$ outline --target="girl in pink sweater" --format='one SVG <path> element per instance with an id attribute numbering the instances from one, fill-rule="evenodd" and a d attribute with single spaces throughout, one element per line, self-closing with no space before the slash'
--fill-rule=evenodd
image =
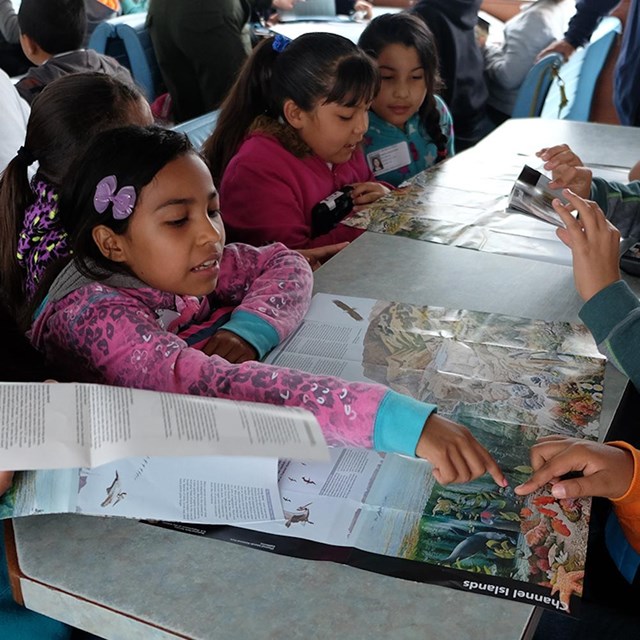
<path id="1" fill-rule="evenodd" d="M 311 287 L 311 272 L 304 258 L 279 243 L 257 248 L 242 244 L 224 245 L 225 234 L 210 171 L 182 134 L 155 128 L 126 127 L 99 134 L 74 167 L 75 184 L 64 185 L 60 203 L 61 219 L 73 249 L 73 258 L 57 274 L 50 268 L 45 280 L 53 283 L 36 294 L 38 311 L 29 336 L 35 346 L 76 380 L 300 407 L 314 412 L 329 442 L 416 455 L 432 461 L 436 479 L 442 482 L 467 481 L 488 471 L 501 486 L 507 483 L 492 457 L 465 428 L 436 415 L 433 407 L 375 384 L 351 383 L 335 378 L 266 365 L 256 361 L 294 330 L 307 310 Z M 189 346 L 182 336 L 196 326 L 210 332 L 203 351 Z"/>
<path id="2" fill-rule="evenodd" d="M 290 41 L 280 36 L 266 40 L 256 47 L 223 105 L 215 131 L 203 147 L 215 180 L 219 185 L 229 239 L 260 246 L 277 240 L 292 248 L 307 250 L 352 240 L 363 231 L 339 224 L 352 207 L 370 204 L 389 191 L 388 187 L 377 181 L 366 163 L 360 144 L 368 128 L 368 109 L 379 88 L 379 74 L 376 64 L 347 38 L 327 33 L 310 33 Z M 318 203 L 346 187 L 351 189 L 347 206 L 333 208 L 333 200 L 323 208 L 316 210 Z"/>

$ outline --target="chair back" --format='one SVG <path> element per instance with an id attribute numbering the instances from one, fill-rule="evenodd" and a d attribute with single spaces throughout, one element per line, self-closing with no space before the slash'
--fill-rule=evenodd
<path id="1" fill-rule="evenodd" d="M 604 17 L 585 47 L 577 50 L 565 64 L 558 70 L 558 78 L 551 84 L 540 114 L 544 118 L 566 119 L 585 122 L 589 121 L 590 111 L 596 84 L 600 73 L 605 63 L 610 50 L 614 43 L 617 35 L 621 32 L 621 23 L 619 19 L 611 16 Z"/>
<path id="2" fill-rule="evenodd" d="M 87 46 L 99 52 L 113 57 L 130 70 L 134 80 L 144 93 L 150 103 L 157 97 L 161 83 L 161 76 L 146 23 L 146 13 L 127 14 L 102 23 L 94 30 Z"/>
<path id="3" fill-rule="evenodd" d="M 213 131 L 217 122 L 219 114 L 219 109 L 186 121 L 174 126 L 173 130 L 182 132 L 186 134 L 196 149 L 200 150 L 205 141 Z"/>
<path id="4" fill-rule="evenodd" d="M 524 80 L 519 90 L 514 106 L 511 117 L 516 118 L 536 117 L 540 115 L 546 97 L 553 77 L 552 72 L 553 69 L 559 69 L 563 61 L 562 55 L 557 53 L 551 53 L 540 60 L 531 68 Z"/>

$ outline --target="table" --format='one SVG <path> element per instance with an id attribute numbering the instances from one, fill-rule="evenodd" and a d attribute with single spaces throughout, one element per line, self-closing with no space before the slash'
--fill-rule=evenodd
<path id="1" fill-rule="evenodd" d="M 495 155 L 497 151 L 501 156 L 514 155 L 531 155 L 541 148 L 566 143 L 578 154 L 586 165 L 597 167 L 602 166 L 630 168 L 640 159 L 640 128 L 615 125 L 579 122 L 564 120 L 532 118 L 508 119 L 469 151 L 473 153 Z"/>
<path id="2" fill-rule="evenodd" d="M 508 120 L 475 146 L 413 177 L 406 188 L 390 193 L 366 209 L 352 215 L 346 223 L 371 230 L 487 252 L 511 255 L 570 266 L 571 252 L 556 236 L 555 227 L 534 217 L 516 213 L 508 208 L 508 196 L 517 177 L 526 163 L 538 169 L 544 163 L 533 154 L 541 148 L 567 142 L 593 170 L 595 174 L 610 180 L 626 181 L 629 169 L 640 157 L 640 130 L 636 128 L 588 123 L 533 118 Z"/>
<path id="3" fill-rule="evenodd" d="M 445 640 L 467 638 L 478 640 L 511 640 L 531 637 L 539 612 L 531 606 L 435 586 L 401 580 L 327 562 L 301 560 L 148 526 L 134 521 L 65 515 L 18 519 L 13 523 L 20 575 L 16 580 L 28 607 L 108 638 L 146 639 L 186 637 L 204 640 L 234 638 L 316 638 L 416 640 Z M 366 233 L 316 273 L 316 291 L 463 308 L 566 321 L 576 320 L 580 301 L 574 291 L 571 268 L 416 241 L 404 238 Z M 625 386 L 625 378 L 608 367 L 602 425 L 610 423 Z"/>
<path id="4" fill-rule="evenodd" d="M 270 27 L 271 31 L 285 36 L 291 39 L 294 39 L 306 33 L 315 32 L 325 32 L 343 36 L 357 44 L 359 38 L 362 33 L 368 24 L 368 21 L 357 21 L 345 19 L 341 19 L 338 15 L 335 21 L 328 20 L 326 21 L 305 21 L 302 18 L 300 21 L 280 23 Z M 401 10 L 389 7 L 373 7 L 372 11 L 374 18 L 385 13 L 394 13 Z"/>

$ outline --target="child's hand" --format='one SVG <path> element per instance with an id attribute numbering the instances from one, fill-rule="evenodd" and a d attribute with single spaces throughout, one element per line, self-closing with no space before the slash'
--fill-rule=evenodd
<path id="1" fill-rule="evenodd" d="M 575 51 L 575 47 L 562 38 L 550 44 L 537 55 L 535 62 L 537 62 L 550 53 L 559 53 L 563 56 L 565 63 Z"/>
<path id="2" fill-rule="evenodd" d="M 581 159 L 565 144 L 542 149 L 535 154 L 545 161 L 544 169 L 552 172 L 552 180 L 549 185 L 552 189 L 568 188 L 578 195 L 584 198 L 589 197 L 592 180 L 592 174 L 591 170 L 583 166 Z"/>
<path id="3" fill-rule="evenodd" d="M 348 245 L 349 241 L 345 242 L 308 249 L 301 249 L 296 251 L 306 258 L 313 271 L 317 270 L 325 262 L 334 256 Z"/>
<path id="4" fill-rule="evenodd" d="M 619 262 L 620 232 L 605 217 L 598 205 L 594 202 L 584 200 L 567 189 L 564 194 L 573 208 L 577 209 L 579 216 L 576 220 L 571 213 L 571 207 L 564 206 L 557 198 L 553 202 L 553 207 L 563 220 L 566 228 L 557 230 L 557 235 L 571 250 L 573 258 L 573 270 L 576 289 L 585 302 L 603 289 L 620 279 Z"/>
<path id="5" fill-rule="evenodd" d="M 2 496 L 11 486 L 13 478 L 14 472 L 12 471 L 0 471 L 0 496 Z"/>
<path id="6" fill-rule="evenodd" d="M 279 10 L 288 11 L 293 9 L 299 0 L 272 0 L 272 8 Z"/>
<path id="7" fill-rule="evenodd" d="M 364 0 L 355 0 L 353 8 L 354 12 L 362 12 L 365 20 L 371 20 L 373 16 L 373 9 L 372 5 L 368 2 Z"/>
<path id="8" fill-rule="evenodd" d="M 215 333 L 204 347 L 203 350 L 208 356 L 217 355 L 225 359 L 229 362 L 238 364 L 248 361 L 257 359 L 257 353 L 254 347 L 238 335 L 228 330 L 221 329 Z"/>
<path id="9" fill-rule="evenodd" d="M 531 449 L 531 462 L 535 472 L 528 481 L 514 488 L 515 494 L 526 495 L 551 482 L 553 496 L 560 499 L 588 496 L 599 496 L 607 498 L 617 498 L 625 494 L 631 483 L 634 472 L 634 462 L 630 452 L 616 447 L 580 439 L 552 435 L 540 439 Z M 582 477 L 561 480 L 562 476 L 572 472 L 582 473 Z"/>
<path id="10" fill-rule="evenodd" d="M 378 182 L 365 182 L 352 184 L 353 188 L 350 195 L 354 204 L 354 210 L 356 211 L 366 205 L 373 203 L 386 194 L 390 192 L 389 188 Z"/>
<path id="11" fill-rule="evenodd" d="M 431 414 L 425 424 L 416 449 L 416 455 L 427 460 L 433 464 L 433 476 L 441 484 L 468 482 L 488 472 L 499 486 L 507 486 L 507 481 L 496 463 L 486 449 L 478 443 L 467 428 L 451 421 L 436 414 Z"/>

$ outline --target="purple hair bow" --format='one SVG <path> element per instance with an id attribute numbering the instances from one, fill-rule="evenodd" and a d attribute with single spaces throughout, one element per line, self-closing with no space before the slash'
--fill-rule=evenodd
<path id="1" fill-rule="evenodd" d="M 104 213 L 111 202 L 113 213 L 113 218 L 117 220 L 122 220 L 130 216 L 133 211 L 136 200 L 136 193 L 134 187 L 130 186 L 124 186 L 116 194 L 117 182 L 115 175 L 111 175 L 104 178 L 97 184 L 94 199 L 94 206 L 97 212 Z"/>

